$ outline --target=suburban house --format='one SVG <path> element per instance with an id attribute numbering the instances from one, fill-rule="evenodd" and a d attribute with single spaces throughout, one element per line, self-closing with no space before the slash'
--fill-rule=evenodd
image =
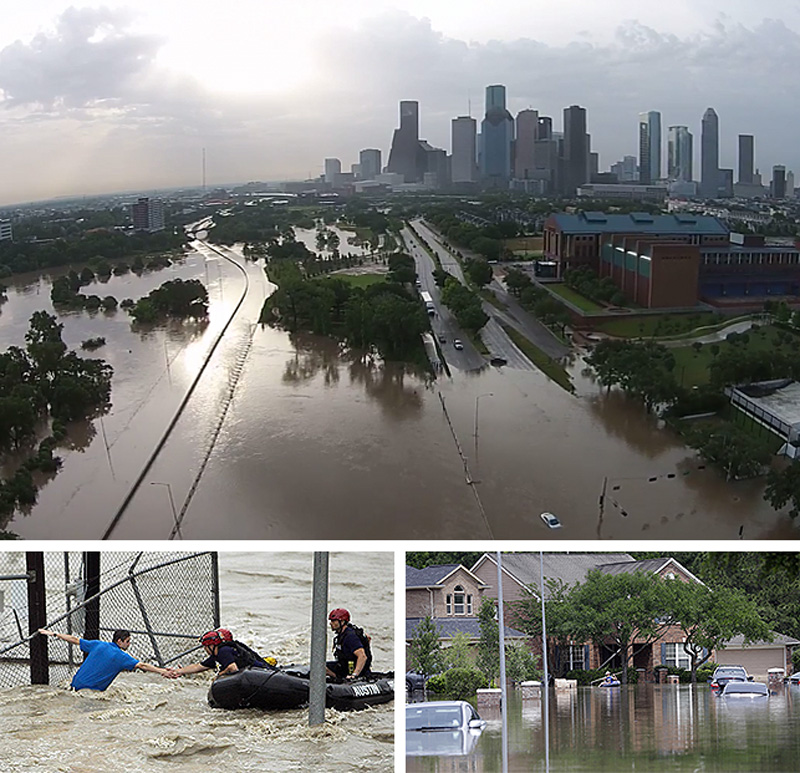
<path id="1" fill-rule="evenodd" d="M 678 581 L 701 583 L 699 579 L 672 557 L 638 560 L 626 553 L 579 553 L 545 554 L 540 569 L 540 553 L 502 553 L 503 594 L 507 621 L 513 620 L 513 602 L 524 598 L 529 588 L 539 599 L 540 571 L 544 574 L 546 599 L 548 579 L 557 579 L 570 586 L 584 581 L 591 570 L 596 569 L 609 574 L 643 572 Z M 777 634 L 774 642 L 743 645 L 741 637 L 732 639 L 724 650 L 713 652 L 713 659 L 718 663 L 742 664 L 757 678 L 765 677 L 768 668 L 777 667 L 788 668 L 793 647 L 799 642 Z M 690 668 L 690 659 L 683 647 L 684 635 L 678 626 L 668 626 L 656 641 L 633 643 L 633 665 L 646 681 L 654 681 L 654 669 L 660 665 Z M 593 643 L 575 641 L 565 647 L 549 642 L 549 662 L 558 676 L 575 669 L 593 669 L 607 666 L 612 669 L 621 667 L 621 658 L 609 647 Z M 482 595 L 496 598 L 497 568 L 495 554 L 486 553 L 478 560 L 469 573 L 484 584 Z M 533 652 L 541 651 L 541 642 L 532 642 Z"/>
<path id="2" fill-rule="evenodd" d="M 422 569 L 406 566 L 406 640 L 407 644 L 413 637 L 420 620 L 429 615 L 437 628 L 442 646 L 447 648 L 457 632 L 467 633 L 476 643 L 480 636 L 480 627 L 477 614 L 488 586 L 466 567 L 456 564 L 430 566 Z M 518 641 L 527 639 L 524 634 L 506 626 L 505 633 L 507 640 Z"/>

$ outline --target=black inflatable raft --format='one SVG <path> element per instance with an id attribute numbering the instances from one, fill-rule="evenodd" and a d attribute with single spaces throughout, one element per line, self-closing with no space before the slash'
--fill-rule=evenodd
<path id="1" fill-rule="evenodd" d="M 268 669 L 253 667 L 216 679 L 208 691 L 208 703 L 213 708 L 233 709 L 244 708 L 275 709 L 291 709 L 307 704 L 309 699 L 309 668 L 305 666 L 289 666 L 276 669 Z M 394 697 L 393 673 L 375 673 L 369 678 L 326 684 L 326 706 L 342 711 L 357 710 L 391 701 Z"/>

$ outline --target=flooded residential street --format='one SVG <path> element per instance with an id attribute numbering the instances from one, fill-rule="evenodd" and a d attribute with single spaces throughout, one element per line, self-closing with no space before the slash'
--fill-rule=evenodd
<path id="1" fill-rule="evenodd" d="M 197 242 L 196 251 L 168 269 L 139 277 L 129 274 L 83 291 L 137 298 L 170 278 L 198 278 L 209 284 L 210 314 L 208 325 L 172 324 L 135 331 L 123 310 L 110 314 L 70 313 L 59 317 L 69 346 L 101 334 L 108 342 L 95 353 L 115 366 L 110 414 L 72 427 L 61 472 L 41 487 L 37 505 L 18 515 L 4 527 L 26 538 L 98 538 L 107 532 L 111 539 L 222 538 L 474 538 L 653 539 L 714 537 L 728 539 L 780 539 L 797 538 L 800 531 L 785 513 L 777 513 L 762 499 L 763 479 L 728 484 L 637 405 L 615 392 L 607 395 L 583 374 L 579 358 L 571 365 L 578 396 L 568 394 L 538 371 L 487 367 L 434 381 L 410 368 L 343 354 L 336 342 L 257 325 L 258 312 L 271 288 L 261 268 L 226 251 L 242 269 Z M 47 279 L 13 283 L 0 313 L 0 341 L 4 347 L 22 344 L 28 318 L 37 309 L 52 310 Z M 122 513 L 121 507 L 202 365 L 206 354 L 241 300 L 242 304 L 221 340 L 173 432 Z M 546 510 L 556 513 L 565 527 L 551 533 L 538 518 Z"/>
<path id="2" fill-rule="evenodd" d="M 550 693 L 549 750 L 550 765 L 546 767 L 542 699 L 522 701 L 517 690 L 509 691 L 508 772 L 555 773 L 635 770 L 648 772 L 743 771 L 795 771 L 800 759 L 800 740 L 796 731 L 800 710 L 800 688 L 787 686 L 767 699 L 726 699 L 712 695 L 707 685 L 645 685 L 612 689 L 584 688 Z M 500 710 L 479 712 L 489 722 L 467 755 L 442 739 L 442 754 L 406 757 L 407 773 L 488 773 L 502 770 L 502 739 Z M 407 749 L 413 750 L 419 746 L 410 731 L 407 735 Z M 434 744 L 426 741 L 425 752 Z"/>

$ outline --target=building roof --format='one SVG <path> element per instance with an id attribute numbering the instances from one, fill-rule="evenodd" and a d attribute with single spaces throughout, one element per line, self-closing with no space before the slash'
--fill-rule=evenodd
<path id="1" fill-rule="evenodd" d="M 730 229 L 717 218 L 712 216 L 683 213 L 676 213 L 656 215 L 640 212 L 625 214 L 608 214 L 601 212 L 581 212 L 576 214 L 556 213 L 550 217 L 561 232 L 578 234 L 611 233 L 689 234 L 728 235 Z"/>
<path id="2" fill-rule="evenodd" d="M 543 571 L 545 580 L 553 579 L 559 580 L 569 586 L 584 582 L 590 570 L 597 569 L 608 574 L 619 574 L 636 572 L 657 573 L 669 563 L 674 563 L 679 570 L 699 582 L 701 582 L 671 557 L 667 557 L 637 561 L 629 553 L 575 553 L 553 554 L 545 553 Z M 534 593 L 539 590 L 540 578 L 539 553 L 502 553 L 503 570 L 524 586 L 533 586 Z M 489 559 L 494 565 L 494 556 L 486 553 L 475 565 Z M 548 594 L 545 588 L 546 598 Z"/>
<path id="3" fill-rule="evenodd" d="M 406 565 L 406 588 L 423 588 L 435 586 L 440 584 L 456 570 L 461 569 L 465 572 L 473 576 L 474 580 L 482 587 L 488 587 L 477 577 L 475 577 L 469 569 L 459 564 L 449 564 L 445 565 L 434 565 L 419 569 Z"/>
<path id="4" fill-rule="evenodd" d="M 740 634 L 725 642 L 724 641 L 724 649 L 739 648 L 743 649 L 750 648 L 759 648 L 785 646 L 791 646 L 800 644 L 798 639 L 772 631 L 773 638 L 772 642 L 763 641 L 751 642 L 747 644 L 744 643 L 744 635 Z"/>
<path id="5" fill-rule="evenodd" d="M 746 397 L 746 402 L 754 404 L 766 413 L 791 426 L 800 425 L 800 382 L 788 380 L 778 380 L 780 381 L 760 382 L 734 387 L 731 392 L 737 392 Z"/>
<path id="6" fill-rule="evenodd" d="M 450 617 L 446 618 L 433 618 L 432 620 L 439 633 L 440 638 L 452 638 L 457 632 L 462 632 L 473 638 L 480 638 L 480 623 L 478 617 Z M 412 638 L 422 618 L 406 618 L 406 641 Z M 527 638 L 524 633 L 515 629 L 505 626 L 505 638 Z"/>

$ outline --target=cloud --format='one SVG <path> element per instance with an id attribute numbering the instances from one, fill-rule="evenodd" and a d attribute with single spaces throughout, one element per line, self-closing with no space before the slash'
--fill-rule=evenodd
<path id="1" fill-rule="evenodd" d="M 131 19 L 129 12 L 104 8 L 69 8 L 58 18 L 54 33 L 39 33 L 28 44 L 18 41 L 0 50 L 0 85 L 6 106 L 38 105 L 46 109 L 85 107 L 102 100 L 122 100 L 131 93 L 135 78 L 149 70 L 162 41 L 158 36 L 130 33 L 125 30 Z"/>

